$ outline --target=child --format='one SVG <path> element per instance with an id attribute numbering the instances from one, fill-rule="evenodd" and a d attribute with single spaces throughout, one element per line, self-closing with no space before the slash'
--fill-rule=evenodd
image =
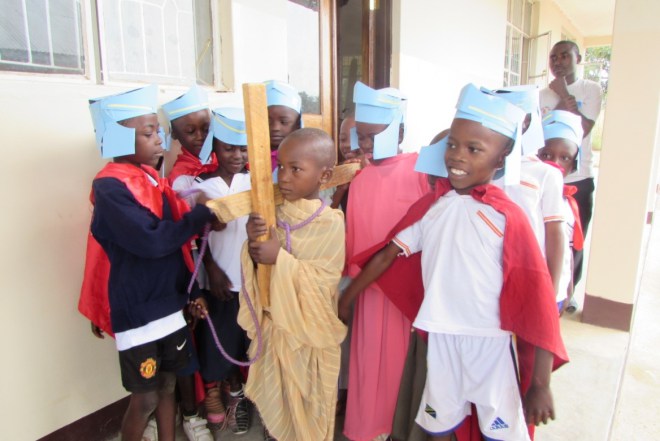
<path id="1" fill-rule="evenodd" d="M 543 119 L 543 126 L 545 141 L 545 146 L 539 150 L 538 157 L 542 160 L 557 165 L 565 178 L 577 169 L 579 148 L 583 133 L 580 117 L 568 111 L 555 110 L 547 114 Z M 564 199 L 566 226 L 565 231 L 565 241 L 566 249 L 574 252 L 565 252 L 563 264 L 560 287 L 557 297 L 558 307 L 561 315 L 565 309 L 573 313 L 576 309 L 569 310 L 573 296 L 574 287 L 572 279 L 573 275 L 573 253 L 582 249 L 584 240 L 580 221 L 578 204 L 573 197 L 577 190 L 574 186 L 564 185 Z"/>
<path id="2" fill-rule="evenodd" d="M 359 82 L 354 87 L 355 115 L 356 125 L 352 139 L 358 143 L 367 165 L 351 182 L 346 221 L 347 226 L 346 245 L 347 260 L 369 248 L 382 239 L 415 201 L 430 190 L 425 176 L 414 171 L 417 154 L 399 154 L 399 146 L 403 139 L 404 125 L 404 99 L 398 90 L 390 88 L 375 90 Z M 350 440 L 365 441 L 390 433 L 400 380 L 410 335 L 412 317 L 407 317 L 383 293 L 378 285 L 372 284 L 363 291 L 355 304 L 352 329 L 347 406 L 344 433 Z M 352 299 L 341 299 L 346 308 L 340 309 L 341 319 L 348 320 Z M 360 271 L 357 265 L 348 265 L 348 276 L 353 277 Z"/>
<path id="3" fill-rule="evenodd" d="M 211 173 L 217 169 L 217 159 L 212 151 L 212 138 L 209 133 L 210 121 L 210 113 L 208 107 L 208 99 L 205 91 L 195 84 L 183 95 L 163 105 L 162 107 L 170 122 L 171 139 L 179 141 L 181 145 L 181 152 L 178 156 L 168 176 L 169 181 L 175 191 L 180 192 L 189 189 L 196 180 L 201 180 L 200 175 Z M 193 202 L 193 198 L 187 198 L 188 203 Z"/>
<path id="4" fill-rule="evenodd" d="M 208 238 L 209 252 L 204 256 L 211 282 L 210 292 L 204 292 L 205 306 L 228 354 L 235 359 L 244 359 L 247 348 L 247 339 L 244 331 L 237 323 L 241 285 L 240 264 L 240 250 L 247 237 L 245 227 L 248 220 L 246 216 L 221 226 L 221 231 L 210 231 Z M 220 108 L 213 111 L 212 118 L 213 151 L 218 160 L 218 169 L 203 182 L 194 184 L 193 188 L 201 189 L 207 198 L 214 199 L 251 189 L 249 174 L 244 171 L 247 160 L 247 141 L 244 111 L 238 108 Z M 201 372 L 206 388 L 205 406 L 207 411 L 207 418 L 211 423 L 218 424 L 223 422 L 225 415 L 223 404 L 221 383 L 226 379 L 229 383 L 229 395 L 226 400 L 228 404 L 226 423 L 234 434 L 245 434 L 249 428 L 249 417 L 248 404 L 243 392 L 242 379 L 238 368 L 223 357 L 217 348 L 207 323 L 197 325 L 196 331 L 201 364 Z"/>
<path id="5" fill-rule="evenodd" d="M 342 162 L 351 162 L 360 160 L 359 149 L 353 150 L 351 146 L 351 131 L 355 126 L 355 119 L 354 115 L 348 115 L 342 122 L 340 126 L 339 139 L 339 149 L 342 158 Z M 332 195 L 332 199 L 331 208 L 341 208 L 345 215 L 348 198 L 349 184 L 344 184 L 337 187 Z"/>
<path id="6" fill-rule="evenodd" d="M 188 245 L 192 236 L 214 217 L 208 208 L 201 206 L 186 214 L 187 207 L 175 194 L 165 180 L 159 178 L 156 170 L 162 162 L 163 150 L 156 110 L 157 86 L 149 86 L 126 93 L 89 101 L 98 143 L 104 157 L 114 157 L 114 162 L 108 164 L 97 174 L 92 187 L 93 216 L 90 231 L 106 253 L 110 266 L 108 291 L 111 325 L 116 337 L 123 386 L 131 393 L 130 403 L 123 420 L 121 432 L 123 441 L 140 440 L 150 414 L 155 410 L 160 440 L 174 440 L 175 416 L 174 384 L 176 372 L 188 364 L 188 332 L 182 310 L 188 299 L 186 288 L 191 273 L 192 261 Z"/>
<path id="7" fill-rule="evenodd" d="M 503 189 L 511 199 L 523 209 L 527 216 L 546 260 L 556 293 L 566 290 L 561 286 L 562 262 L 567 251 L 564 246 L 564 206 L 562 198 L 563 184 L 561 173 L 553 167 L 543 163 L 536 155 L 539 148 L 543 146 L 543 132 L 539 104 L 539 93 L 536 86 L 520 86 L 496 91 L 497 95 L 523 110 L 526 114 L 525 125 L 522 136 L 522 160 L 520 164 L 520 180 L 514 184 L 504 182 L 503 178 L 496 179 L 492 183 Z"/>
<path id="8" fill-rule="evenodd" d="M 310 440 L 333 441 L 338 372 L 340 367 L 340 344 L 347 330 L 336 314 L 337 288 L 344 264 L 344 225 L 341 211 L 327 207 L 319 198 L 319 187 L 331 178 L 336 158 L 334 143 L 326 133 L 317 129 L 301 129 L 289 135 L 281 144 L 278 151 L 278 182 L 285 202 L 277 208 L 277 231 L 274 226 L 268 231 L 264 219 L 257 214 L 251 214 L 247 226 L 248 241 L 243 247 L 241 258 L 245 279 L 244 288 L 255 306 L 263 337 L 262 357 L 251 367 L 245 390 L 246 394 L 256 405 L 269 432 L 264 438 L 285 441 Z M 272 264 L 269 307 L 261 305 L 256 278 L 255 263 Z M 253 357 L 257 349 L 255 325 L 242 298 L 238 321 L 252 340 L 248 356 Z M 257 237 L 270 233 L 268 241 L 256 242 Z"/>
<path id="9" fill-rule="evenodd" d="M 179 141 L 181 148 L 181 152 L 178 156 L 167 178 L 175 191 L 179 192 L 189 189 L 194 182 L 202 180 L 201 176 L 212 171 L 217 168 L 217 159 L 210 149 L 209 127 L 210 123 L 207 93 L 201 88 L 194 84 L 186 93 L 167 103 L 163 104 L 162 108 L 170 123 L 170 132 L 168 144 L 173 140 Z M 181 371 L 177 373 L 177 387 L 181 400 L 180 406 L 182 415 L 184 432 L 190 441 L 206 441 L 213 438 L 206 426 L 207 421 L 198 416 L 194 374 L 199 370 L 199 363 L 194 345 L 188 345 L 191 352 L 191 363 Z M 208 285 L 206 272 L 200 271 L 198 275 L 198 280 L 202 287 Z M 191 196 L 183 199 L 190 205 L 195 201 Z M 197 259 L 197 252 L 193 249 L 193 256 Z"/>
<path id="10" fill-rule="evenodd" d="M 549 383 L 554 353 L 563 361 L 567 359 L 560 336 L 557 316 L 553 309 L 552 283 L 538 246 L 524 214 L 499 188 L 489 185 L 496 171 L 504 166 L 506 157 L 513 150 L 516 126 L 522 122 L 525 113 L 492 94 L 467 85 L 461 93 L 444 154 L 448 178 L 437 180 L 435 192 L 420 199 L 392 231 L 391 239 L 376 246 L 386 245 L 368 263 L 346 292 L 356 292 L 377 279 L 388 295 L 396 295 L 396 289 L 406 285 L 414 288 L 415 273 L 409 265 L 413 256 L 425 250 L 415 262 L 421 262 L 424 298 L 413 325 L 429 333 L 427 362 L 429 373 L 416 421 L 435 440 L 449 440 L 456 429 L 470 412 L 470 402 L 476 405 L 482 434 L 488 439 L 529 440 L 525 420 L 536 425 L 555 417 Z M 513 332 L 520 341 L 536 346 L 534 354 L 521 354 L 522 402 L 511 347 Z M 528 368 L 534 359 L 531 377 Z M 409 291 L 398 296 L 414 295 Z M 396 260 L 400 253 L 407 257 Z"/>
<path id="11" fill-rule="evenodd" d="M 302 127 L 302 118 L 301 109 L 302 101 L 298 93 L 295 88 L 288 84 L 277 80 L 265 81 L 266 88 L 271 147 L 271 158 L 273 171 L 277 168 L 277 157 L 278 147 L 284 138 L 294 131 Z"/>

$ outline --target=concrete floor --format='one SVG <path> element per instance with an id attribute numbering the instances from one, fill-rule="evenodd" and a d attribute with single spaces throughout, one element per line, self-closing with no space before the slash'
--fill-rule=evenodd
<path id="1" fill-rule="evenodd" d="M 552 383 L 557 419 L 549 424 L 537 429 L 536 441 L 644 441 L 660 438 L 660 354 L 655 349 L 660 339 L 660 244 L 660 226 L 649 232 L 649 243 L 639 296 L 637 300 L 632 332 L 628 333 L 588 325 L 580 322 L 580 312 L 562 318 L 562 331 L 571 361 L 553 375 Z M 262 441 L 262 428 L 258 417 L 253 416 L 251 431 L 244 435 L 236 436 L 226 430 L 215 434 L 216 441 Z M 578 286 L 578 297 L 581 305 L 584 287 Z M 176 441 L 186 441 L 182 431 Z M 341 435 L 336 440 L 346 440 Z"/>

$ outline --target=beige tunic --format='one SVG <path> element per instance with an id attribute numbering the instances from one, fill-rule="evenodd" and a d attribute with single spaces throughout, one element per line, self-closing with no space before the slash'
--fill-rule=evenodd
<path id="1" fill-rule="evenodd" d="M 291 232 L 291 254 L 285 250 L 285 230 L 278 228 L 278 237 L 282 246 L 271 274 L 270 307 L 264 309 L 260 303 L 255 271 L 245 243 L 241 256 L 246 291 L 255 307 L 262 330 L 263 344 L 262 356 L 250 369 L 245 393 L 255 403 L 268 430 L 278 441 L 332 441 L 333 437 L 338 376 L 340 364 L 340 344 L 346 333 L 346 328 L 337 317 L 337 289 L 345 259 L 345 244 L 343 215 L 340 210 L 326 208 L 315 220 L 300 229 Z M 305 221 L 320 207 L 320 200 L 302 200 L 286 202 L 277 209 L 277 218 L 292 225 Z M 257 350 L 256 331 L 246 303 L 242 297 L 238 320 L 252 340 L 248 356 L 253 357 Z"/>

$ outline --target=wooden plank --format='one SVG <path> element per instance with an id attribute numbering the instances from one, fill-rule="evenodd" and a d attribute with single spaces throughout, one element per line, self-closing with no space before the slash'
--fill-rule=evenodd
<path id="1" fill-rule="evenodd" d="M 248 148 L 248 155 L 250 166 L 251 189 L 250 193 L 252 211 L 260 214 L 265 220 L 268 228 L 276 224 L 274 194 L 272 182 L 272 171 L 266 90 L 264 83 L 249 83 L 243 85 L 243 92 Z M 258 264 L 257 271 L 257 277 L 261 300 L 264 306 L 269 306 L 269 296 L 271 265 Z M 268 240 L 268 234 L 257 239 L 261 241 Z"/>
<path id="2" fill-rule="evenodd" d="M 253 212 L 251 193 L 248 191 L 208 201 L 207 206 L 212 209 L 221 222 L 225 223 L 247 215 Z M 356 163 L 352 163 L 338 166 L 335 166 L 332 179 L 321 187 L 322 189 L 334 187 L 350 182 L 360 168 L 360 164 Z M 275 205 L 280 205 L 283 201 L 281 194 L 276 183 L 271 186 L 273 190 Z"/>

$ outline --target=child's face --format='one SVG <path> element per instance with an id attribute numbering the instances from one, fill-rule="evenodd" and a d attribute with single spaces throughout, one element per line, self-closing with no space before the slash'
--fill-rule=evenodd
<path id="1" fill-rule="evenodd" d="M 578 152 L 578 148 L 576 144 L 563 138 L 554 138 L 546 140 L 545 146 L 538 151 L 538 156 L 541 160 L 555 163 L 561 167 L 563 176 L 565 177 L 569 174 L 574 171 L 576 164 L 576 160 Z"/>
<path id="2" fill-rule="evenodd" d="M 213 143 L 213 149 L 218 159 L 219 167 L 226 175 L 233 176 L 234 174 L 242 172 L 247 162 L 247 146 L 231 145 L 214 138 Z"/>
<path id="3" fill-rule="evenodd" d="M 313 152 L 299 139 L 290 139 L 282 143 L 278 151 L 278 184 L 284 199 L 290 201 L 294 201 L 300 199 L 317 199 L 319 196 L 319 189 L 321 184 L 326 182 L 329 178 L 328 168 L 321 166 L 317 158 L 315 158 Z"/>
<path id="4" fill-rule="evenodd" d="M 187 150 L 194 155 L 198 156 L 202 148 L 204 141 L 208 134 L 210 123 L 210 112 L 206 109 L 201 110 L 188 114 L 176 119 L 171 122 L 172 130 L 172 138 L 178 140 L 183 148 Z"/>
<path id="5" fill-rule="evenodd" d="M 271 146 L 271 150 L 276 150 L 279 146 L 284 138 L 295 130 L 300 128 L 300 115 L 294 110 L 288 107 L 279 105 L 268 106 L 268 114 Z"/>
<path id="6" fill-rule="evenodd" d="M 373 153 L 375 137 L 377 135 L 384 131 L 388 126 L 388 124 L 375 124 L 360 122 L 356 122 L 356 129 L 360 151 L 368 161 L 376 163 L 381 161 L 373 161 Z"/>
<path id="7" fill-rule="evenodd" d="M 549 56 L 549 66 L 552 73 L 555 78 L 569 76 L 574 74 L 578 63 L 580 62 L 580 58 L 571 44 L 564 43 L 553 46 Z"/>
<path id="8" fill-rule="evenodd" d="M 505 148 L 508 144 L 508 138 L 483 126 L 477 122 L 465 119 L 455 118 L 451 125 L 445 157 L 445 161 L 449 175 L 450 183 L 457 193 L 464 195 L 469 193 L 476 186 L 487 184 L 491 181 L 496 170 L 503 167 L 505 158 L 508 152 Z"/>
<path id="9" fill-rule="evenodd" d="M 354 117 L 347 117 L 342 123 L 340 127 L 339 140 L 339 144 L 340 150 L 342 157 L 346 160 L 352 159 L 358 156 L 359 150 L 351 150 L 350 132 L 351 128 L 355 127 L 356 125 Z"/>
<path id="10" fill-rule="evenodd" d="M 124 161 L 137 165 L 143 164 L 158 169 L 162 160 L 163 156 L 162 140 L 158 132 L 159 126 L 158 119 L 156 114 L 149 114 L 128 119 L 120 122 L 123 126 L 135 129 L 135 154 L 123 157 Z"/>

